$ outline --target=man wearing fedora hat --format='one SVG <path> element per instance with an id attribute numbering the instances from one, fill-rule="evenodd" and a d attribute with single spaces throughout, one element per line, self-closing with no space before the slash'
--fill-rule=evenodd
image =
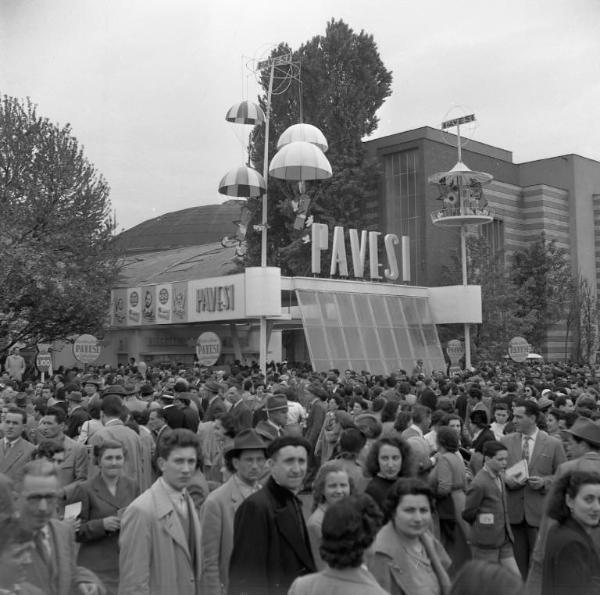
<path id="1" fill-rule="evenodd" d="M 293 581 L 299 576 L 315 572 L 315 566 L 302 509 L 302 504 L 297 495 L 302 487 L 307 468 L 310 445 L 304 438 L 290 435 L 275 439 L 267 448 L 268 466 L 270 476 L 263 488 L 246 498 L 236 511 L 234 522 L 234 541 L 229 570 L 229 595 L 260 594 L 285 595 Z"/>
<path id="2" fill-rule="evenodd" d="M 125 407 L 131 412 L 135 411 L 140 412 L 144 412 L 148 407 L 147 403 L 138 398 L 139 390 L 135 384 L 128 383 L 124 387 L 127 394 L 123 402 Z"/>
<path id="3" fill-rule="evenodd" d="M 569 460 L 561 464 L 557 470 L 556 479 L 562 477 L 568 473 L 574 471 L 594 472 L 600 474 L 600 424 L 585 417 L 579 417 L 570 429 L 562 431 L 569 436 L 566 449 Z M 557 522 L 544 515 L 541 522 L 538 536 L 532 556 L 530 569 L 527 581 L 527 595 L 541 595 L 541 590 L 543 559 L 549 530 Z M 591 529 L 590 535 L 597 549 L 600 554 L 600 528 Z"/>
<path id="4" fill-rule="evenodd" d="M 207 595 L 227 593 L 229 565 L 233 544 L 235 512 L 243 501 L 260 488 L 259 480 L 262 475 L 265 464 L 265 444 L 258 433 L 252 429 L 245 429 L 236 435 L 232 448 L 225 452 L 225 465 L 232 474 L 227 482 L 209 494 L 202 507 L 200 521 L 203 528 L 202 539 L 204 557 L 203 588 Z"/>
<path id="5" fill-rule="evenodd" d="M 268 397 L 265 404 L 264 410 L 266 414 L 267 418 L 258 422 L 254 428 L 267 443 L 275 439 L 284 435 L 284 428 L 287 422 L 288 404 L 286 396 L 282 394 L 275 394 Z"/>
<path id="6" fill-rule="evenodd" d="M 100 391 L 102 384 L 100 377 L 89 374 L 81 377 L 81 384 L 83 391 L 83 402 L 89 409 L 89 406 L 96 403 L 100 404 L 101 399 L 99 390 Z"/>
<path id="7" fill-rule="evenodd" d="M 65 433 L 69 438 L 73 439 L 77 438 L 84 422 L 90 420 L 90 414 L 82 407 L 83 399 L 83 394 L 79 391 L 72 391 L 66 394 L 68 418 Z"/>

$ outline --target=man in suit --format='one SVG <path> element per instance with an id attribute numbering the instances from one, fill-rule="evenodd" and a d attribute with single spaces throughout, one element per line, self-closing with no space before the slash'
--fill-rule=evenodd
<path id="1" fill-rule="evenodd" d="M 101 401 L 100 390 L 102 385 L 102 381 L 99 377 L 91 375 L 86 375 L 81 380 L 81 385 L 83 389 L 83 405 L 89 408 L 93 403 L 100 404 Z"/>
<path id="2" fill-rule="evenodd" d="M 418 397 L 418 403 L 428 408 L 433 412 L 436 408 L 437 400 L 437 396 L 434 390 L 436 382 L 430 377 L 426 377 L 424 381 L 425 387 Z"/>
<path id="3" fill-rule="evenodd" d="M 166 417 L 165 419 L 164 409 L 160 407 L 150 410 L 149 417 L 148 426 L 154 436 L 156 447 L 154 452 L 158 452 L 160 441 L 173 431 L 169 426 Z"/>
<path id="4" fill-rule="evenodd" d="M 123 445 L 125 457 L 124 475 L 136 480 L 142 491 L 151 484 L 151 460 L 144 459 L 141 439 L 135 431 L 125 425 L 120 418 L 124 408 L 118 388 L 124 393 L 122 386 L 110 387 L 110 391 L 103 395 L 101 409 L 101 417 L 104 427 L 94 433 L 87 443 L 93 446 L 100 445 L 106 439 L 118 441 Z"/>
<path id="5" fill-rule="evenodd" d="M 224 385 L 212 380 L 206 382 L 204 388 L 207 395 L 205 412 L 203 418 L 204 422 L 213 421 L 228 411 L 222 396 Z"/>
<path id="6" fill-rule="evenodd" d="M 152 457 L 152 468 L 154 480 L 160 476 L 160 472 L 157 461 L 161 443 L 173 431 L 169 426 L 166 419 L 165 420 L 163 409 L 159 407 L 151 410 L 149 414 L 148 428 L 150 429 L 155 442 L 154 453 Z"/>
<path id="7" fill-rule="evenodd" d="M 311 397 L 307 408 L 308 412 L 307 419 L 303 434 L 305 438 L 311 445 L 311 453 L 314 453 L 317 442 L 326 417 L 327 407 L 326 403 L 328 395 L 323 388 L 316 384 L 311 384 L 306 389 Z M 309 466 L 305 481 L 305 490 L 310 490 L 319 467 L 319 457 L 313 455 L 309 460 Z"/>
<path id="8" fill-rule="evenodd" d="M 314 450 L 325 419 L 327 409 L 326 402 L 328 396 L 325 390 L 314 384 L 310 384 L 306 389 L 312 397 L 308 405 L 308 415 L 305 429 L 304 436 L 311 445 L 314 452 Z"/>
<path id="9" fill-rule="evenodd" d="M 179 408 L 175 406 L 175 394 L 165 392 L 161 394 L 159 401 L 162 407 L 164 416 L 170 428 L 173 429 L 183 428 L 185 417 L 183 412 Z"/>
<path id="10" fill-rule="evenodd" d="M 423 479 L 426 478 L 433 465 L 431 458 L 430 446 L 424 436 L 431 426 L 431 419 L 432 413 L 430 409 L 423 405 L 414 405 L 412 413 L 412 424 L 402 432 L 402 436 L 408 443 L 413 454 L 414 466 L 413 472 Z"/>
<path id="11" fill-rule="evenodd" d="M 120 548 L 120 576 L 119 595 L 164 595 L 170 593 L 181 595 L 201 595 L 202 541 L 200 524 L 193 504 L 187 490 L 195 471 L 200 452 L 199 438 L 188 429 L 176 429 L 161 444 L 158 461 L 162 476 L 147 490 L 131 503 L 123 515 L 119 542 Z"/>
<path id="12" fill-rule="evenodd" d="M 88 412 L 82 407 L 83 396 L 80 391 L 75 390 L 67 393 L 66 396 L 68 417 L 65 432 L 66 436 L 72 439 L 76 439 L 80 432 L 82 424 L 91 418 Z"/>
<path id="13" fill-rule="evenodd" d="M 47 409 L 45 415 L 40 418 L 38 430 L 42 438 L 56 441 L 64 447 L 64 460 L 59 466 L 59 479 L 61 499 L 66 502 L 70 501 L 77 486 L 87 479 L 88 469 L 88 454 L 85 446 L 64 435 L 66 416 L 61 407 L 55 406 Z"/>
<path id="14" fill-rule="evenodd" d="M 198 431 L 198 427 L 200 422 L 200 418 L 198 412 L 191 405 L 191 398 L 188 392 L 182 392 L 175 392 L 175 398 L 174 402 L 176 407 L 183 413 L 183 428 L 188 429 L 195 433 Z"/>
<path id="15" fill-rule="evenodd" d="M 19 515 L 25 527 L 34 533 L 35 548 L 32 552 L 32 561 L 27 570 L 27 580 L 48 595 L 63 595 L 69 593 L 78 593 L 82 595 L 101 595 L 105 591 L 97 577 L 90 571 L 76 565 L 77 551 L 72 523 L 60 521 L 54 518 L 56 504 L 59 492 L 59 483 L 56 465 L 44 460 L 37 460 L 29 463 L 24 469 L 23 486 L 18 502 Z"/>
<path id="16" fill-rule="evenodd" d="M 285 436 L 272 441 L 267 448 L 268 465 L 271 475 L 264 487 L 244 500 L 235 514 L 234 527 L 234 543 L 230 562 L 229 581 L 229 595 L 239 595 L 251 593 L 267 593 L 271 595 L 285 595 L 292 582 L 299 576 L 315 572 L 315 565 L 311 551 L 307 530 L 302 512 L 302 505 L 297 496 L 305 477 L 310 446 L 306 439 L 296 436 Z"/>
<path id="17" fill-rule="evenodd" d="M 4 421 L 4 436 L 0 442 L 0 472 L 6 475 L 17 485 L 22 478 L 24 466 L 31 460 L 32 454 L 35 449 L 34 445 L 21 437 L 26 424 L 27 418 L 26 412 L 21 409 L 14 407 L 10 407 L 7 412 Z"/>
<path id="18" fill-rule="evenodd" d="M 287 422 L 288 404 L 286 396 L 282 394 L 276 394 L 268 397 L 265 404 L 264 410 L 266 414 L 266 419 L 260 421 L 256 424 L 255 428 L 263 440 L 268 443 L 275 439 L 284 435 L 284 428 Z"/>
<path id="19" fill-rule="evenodd" d="M 504 445 L 496 441 L 488 441 L 483 448 L 484 464 L 482 469 L 477 473 L 467 490 L 465 506 L 462 516 L 471 525 L 470 536 L 473 558 L 497 562 L 503 565 L 516 574 L 520 573 L 514 555 L 512 544 L 513 540 L 508 513 L 507 498 L 502 473 L 506 468 L 508 457 L 508 453 Z"/>
<path id="20" fill-rule="evenodd" d="M 516 560 L 523 578 L 527 577 L 531 555 L 533 551 L 544 507 L 544 501 L 559 466 L 566 458 L 561 441 L 538 429 L 537 424 L 539 409 L 535 401 L 523 400 L 517 402 L 513 412 L 516 432 L 503 437 L 502 442 L 508 449 L 508 468 L 522 460 L 527 461 L 529 472 L 527 478 L 517 480 L 508 474 L 505 478 L 507 490 L 510 521 L 514 539 L 514 550 Z"/>
<path id="21" fill-rule="evenodd" d="M 203 592 L 207 595 L 227 593 L 229 564 L 233 547 L 234 527 L 234 518 L 236 510 L 246 498 L 260 489 L 259 480 L 262 476 L 265 463 L 265 445 L 258 434 L 253 429 L 244 429 L 235 437 L 233 447 L 225 453 L 225 464 L 231 475 L 227 482 L 209 494 L 201 509 L 202 542 L 204 558 L 203 581 Z"/>
<path id="22" fill-rule="evenodd" d="M 227 415 L 231 416 L 234 430 L 236 434 L 241 431 L 252 427 L 252 411 L 248 405 L 244 402 L 241 392 L 241 387 L 235 384 L 228 388 L 225 394 L 225 399 L 230 403 L 231 407 Z"/>

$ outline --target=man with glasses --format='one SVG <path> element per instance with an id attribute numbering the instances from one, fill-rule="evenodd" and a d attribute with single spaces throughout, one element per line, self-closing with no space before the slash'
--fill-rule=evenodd
<path id="1" fill-rule="evenodd" d="M 72 523 L 64 521 L 60 521 L 54 518 L 59 491 L 59 483 L 56 465 L 45 460 L 35 460 L 25 466 L 21 493 L 17 504 L 19 515 L 24 527 L 33 533 L 35 547 L 32 553 L 32 562 L 27 571 L 27 580 L 48 595 L 59 595 L 74 592 L 84 595 L 99 595 L 105 592 L 99 580 L 91 571 L 75 565 L 77 554 Z"/>

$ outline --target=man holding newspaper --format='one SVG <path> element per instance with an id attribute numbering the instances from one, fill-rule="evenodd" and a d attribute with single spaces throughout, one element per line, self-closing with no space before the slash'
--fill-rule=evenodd
<path id="1" fill-rule="evenodd" d="M 524 580 L 528 574 L 530 556 L 534 548 L 544 506 L 544 500 L 559 465 L 565 461 L 566 457 L 561 441 L 540 430 L 536 424 L 539 414 L 538 404 L 530 400 L 516 402 L 513 413 L 516 431 L 504 437 L 501 442 L 506 445 L 508 453 L 508 466 L 505 476 L 505 482 L 507 489 L 509 517 L 514 540 L 514 554 Z"/>

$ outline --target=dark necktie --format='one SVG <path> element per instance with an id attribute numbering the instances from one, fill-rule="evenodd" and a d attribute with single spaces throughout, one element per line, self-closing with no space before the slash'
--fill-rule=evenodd
<path id="1" fill-rule="evenodd" d="M 530 448 L 529 443 L 532 437 L 528 436 L 524 436 L 523 441 L 522 455 L 525 460 L 529 463 L 530 457 Z"/>

